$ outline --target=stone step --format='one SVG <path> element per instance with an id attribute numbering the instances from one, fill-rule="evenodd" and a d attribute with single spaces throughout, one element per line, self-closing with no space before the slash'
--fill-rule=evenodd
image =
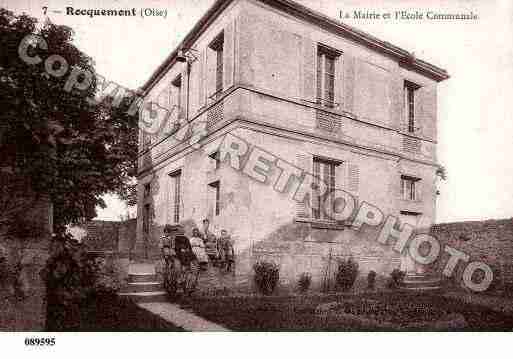
<path id="1" fill-rule="evenodd" d="M 435 274 L 407 274 L 405 277 L 405 279 L 440 279 L 440 276 Z"/>
<path id="2" fill-rule="evenodd" d="M 167 302 L 168 300 L 167 293 L 164 291 L 153 291 L 151 292 L 122 292 L 117 295 L 122 298 L 126 298 L 131 300 L 137 303 L 160 302 Z"/>
<path id="3" fill-rule="evenodd" d="M 418 274 L 414 275 L 407 275 L 404 280 L 401 286 L 404 289 L 412 291 L 435 291 L 441 289 L 441 281 L 440 277 L 438 277 L 432 274 Z"/>
<path id="4" fill-rule="evenodd" d="M 158 282 L 157 277 L 155 273 L 129 273 L 128 277 L 128 282 L 131 283 L 152 282 Z"/>
<path id="5" fill-rule="evenodd" d="M 432 286 L 424 287 L 420 286 L 418 287 L 405 287 L 402 289 L 409 291 L 440 291 L 442 288 L 439 286 Z"/>
<path id="6" fill-rule="evenodd" d="M 440 286 L 440 280 L 438 279 L 426 279 L 422 280 L 418 279 L 420 280 L 406 280 L 403 282 L 403 286 L 406 287 L 427 287 Z"/>
<path id="7" fill-rule="evenodd" d="M 124 292 L 150 292 L 161 291 L 163 290 L 162 283 L 158 282 L 130 282 L 132 283 L 128 283 L 126 288 L 125 288 Z"/>

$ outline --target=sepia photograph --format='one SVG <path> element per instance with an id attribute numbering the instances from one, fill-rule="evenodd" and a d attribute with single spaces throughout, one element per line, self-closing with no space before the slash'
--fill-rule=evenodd
<path id="1" fill-rule="evenodd" d="M 365 332 L 401 332 L 404 337 L 413 332 L 510 332 L 513 328 L 513 161 L 513 124 L 509 108 L 513 92 L 513 2 L 506 0 L 387 0 L 380 2 L 365 0 L 0 0 L 0 341 L 16 339 L 18 349 L 58 347 L 72 331 L 114 337 L 113 333 L 218 332 L 219 354 L 237 355 L 229 349 L 231 332 Z M 349 340 L 348 334 L 338 333 L 339 340 Z"/>

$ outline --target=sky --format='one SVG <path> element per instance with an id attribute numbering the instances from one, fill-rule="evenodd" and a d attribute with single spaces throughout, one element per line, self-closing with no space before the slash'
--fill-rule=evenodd
<path id="1" fill-rule="evenodd" d="M 513 0 L 484 0 L 480 1 L 458 0 L 434 1 L 372 0 L 295 0 L 300 3 L 334 18 L 342 12 L 366 11 L 378 13 L 400 11 L 409 11 L 451 13 L 472 12 L 478 15 L 478 20 L 423 20 L 343 19 L 346 23 L 414 53 L 419 58 L 446 69 L 452 77 L 439 85 L 438 102 L 438 161 L 448 169 L 448 179 L 439 185 L 440 193 L 437 202 L 437 223 L 457 221 L 513 217 L 513 162 L 509 157 L 513 152 L 513 124 L 508 105 L 513 99 Z M 75 30 L 74 43 L 96 61 L 96 68 L 99 73 L 123 86 L 134 89 L 142 85 L 212 4 L 215 0 L 110 0 L 69 1 L 53 0 L 0 0 L 0 5 L 18 13 L 24 12 L 44 20 L 43 6 L 48 6 L 47 15 L 54 23 L 68 25 Z M 167 10 L 167 17 L 90 17 L 65 15 L 65 6 L 80 8 L 147 8 Z M 107 208 L 98 210 L 98 219 L 116 220 L 135 210 L 129 209 L 114 196 L 106 195 Z"/>

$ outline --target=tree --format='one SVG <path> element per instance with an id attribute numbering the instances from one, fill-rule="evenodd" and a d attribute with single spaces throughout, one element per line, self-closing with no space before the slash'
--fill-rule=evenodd
<path id="1" fill-rule="evenodd" d="M 65 225 L 94 217 L 96 206 L 105 206 L 101 196 L 107 193 L 118 193 L 124 199 L 133 201 L 133 177 L 136 171 L 137 145 L 137 118 L 135 113 L 129 114 L 127 110 L 130 104 L 130 98 L 124 99 L 119 106 L 112 106 L 113 97 L 104 98 L 100 103 L 88 100 L 94 97 L 97 91 L 97 81 L 92 59 L 72 44 L 73 32 L 71 28 L 47 22 L 38 24 L 36 19 L 23 15 L 16 15 L 0 7 L 0 109 L 0 173 L 3 185 L 0 207 L 0 225 L 7 225 L 42 195 L 48 195 L 54 206 L 54 223 L 56 231 L 62 231 Z M 25 63 L 18 53 L 20 43 L 29 33 L 41 36 L 47 43 L 47 49 L 37 47 L 37 53 L 43 60 L 54 54 L 62 56 L 69 66 L 67 74 L 60 77 L 50 76 L 45 69 L 45 61 L 32 65 Z M 90 72 L 93 76 L 90 86 L 82 90 L 65 91 L 68 74 L 76 67 Z M 53 70 L 59 70 L 59 65 L 54 63 Z"/>

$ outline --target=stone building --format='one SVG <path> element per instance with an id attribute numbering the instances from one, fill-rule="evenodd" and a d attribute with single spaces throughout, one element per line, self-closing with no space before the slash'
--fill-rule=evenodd
<path id="1" fill-rule="evenodd" d="M 165 223 L 184 223 L 189 231 L 194 224 L 200 228 L 202 219 L 209 217 L 212 231 L 228 230 L 234 240 L 237 257 L 236 271 L 241 282 L 251 271 L 251 263 L 262 257 L 269 257 L 280 263 L 282 282 L 294 283 L 301 272 L 311 272 L 315 281 L 322 277 L 327 258 L 352 255 L 359 263 L 362 275 L 371 270 L 384 274 L 401 265 L 401 258 L 389 248 L 380 245 L 365 231 L 354 231 L 343 222 L 332 220 L 319 206 L 318 186 L 302 194 L 312 201 L 298 202 L 294 194 L 308 173 L 322 180 L 330 190 L 338 188 L 348 192 L 360 203 L 366 201 L 410 224 L 428 226 L 434 221 L 436 193 L 437 84 L 449 77 L 445 70 L 417 58 L 411 53 L 289 0 L 218 0 L 143 86 L 146 103 L 154 102 L 153 117 L 163 108 L 169 109 L 167 118 L 149 131 L 141 132 L 138 183 L 138 214 L 136 249 L 142 259 L 152 260 L 159 253 L 155 245 Z M 240 156 L 240 171 L 234 168 L 234 158 L 220 150 L 228 135 L 260 150 L 252 169 L 241 169 L 251 156 Z M 285 164 L 302 171 L 284 189 L 275 187 Z M 192 128 L 192 140 L 186 130 Z"/>

